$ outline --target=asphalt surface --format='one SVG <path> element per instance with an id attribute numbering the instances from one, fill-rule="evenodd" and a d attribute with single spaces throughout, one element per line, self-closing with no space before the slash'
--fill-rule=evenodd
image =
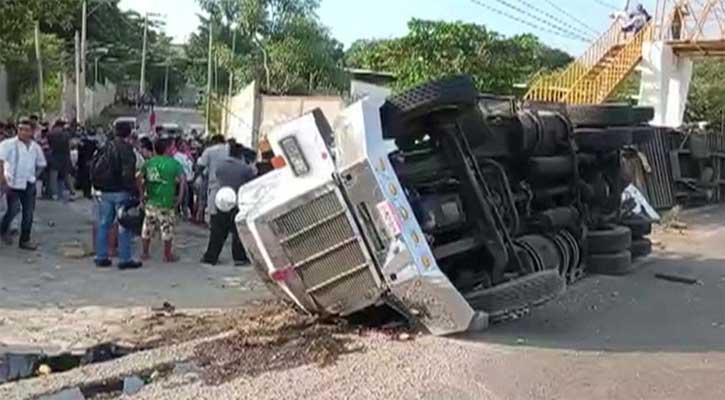
<path id="1" fill-rule="evenodd" d="M 661 248 L 632 274 L 622 277 L 591 276 L 572 286 L 564 296 L 533 311 L 526 318 L 495 326 L 474 340 L 507 344 L 515 343 L 544 348 L 575 350 L 629 352 L 705 352 L 725 350 L 725 246 L 721 245 L 725 234 L 725 208 L 710 208 L 691 212 L 684 217 L 689 223 L 690 229 L 682 232 L 658 232 L 656 236 Z M 658 272 L 696 279 L 700 284 L 691 285 L 666 281 L 654 277 Z"/>
<path id="2" fill-rule="evenodd" d="M 29 253 L 12 246 L 0 246 L 0 296 L 3 300 L 0 309 L 70 308 L 92 306 L 116 307 L 153 306 L 169 302 L 180 308 L 213 308 L 238 306 L 250 300 L 267 296 L 266 290 L 251 267 L 233 267 L 229 242 L 221 257 L 220 265 L 214 267 L 202 265 L 199 261 L 206 247 L 208 235 L 208 229 L 182 222 L 178 228 L 176 245 L 181 261 L 172 265 L 161 262 L 161 241 L 152 242 L 152 258 L 141 270 L 121 271 L 115 268 L 99 269 L 94 266 L 92 254 L 80 258 L 66 256 L 68 247 L 75 248 L 77 243 L 81 243 L 88 249 L 92 248 L 92 203 L 88 199 L 66 204 L 40 200 L 37 205 L 33 239 L 41 245 L 40 251 Z M 140 250 L 140 241 L 136 240 L 136 257 Z"/>
<path id="3" fill-rule="evenodd" d="M 199 125 L 204 126 L 205 122 L 204 118 L 199 111 L 195 109 L 175 107 L 155 107 L 156 120 L 156 124 L 159 125 L 163 123 L 172 123 L 177 124 L 186 132 L 190 131 L 192 125 Z M 138 115 L 138 119 L 141 132 L 150 132 L 150 112 L 143 112 Z"/>
<path id="4" fill-rule="evenodd" d="M 721 245 L 725 232 L 725 207 L 696 210 L 683 216 L 690 228 L 682 232 L 657 232 L 658 251 L 633 274 L 623 277 L 589 277 L 570 287 L 566 294 L 514 321 L 496 325 L 483 333 L 444 338 L 425 336 L 399 342 L 396 337 L 376 334 L 355 336 L 353 345 L 361 350 L 342 356 L 335 364 L 322 368 L 316 365 L 274 369 L 260 375 L 242 376 L 218 385 L 206 385 L 197 369 L 185 367 L 152 381 L 130 399 L 389 399 L 617 399 L 725 399 L 725 246 Z M 108 363 L 87 366 L 45 378 L 0 386 L 0 399 L 28 399 L 93 380 L 123 377 L 175 363 L 193 362 L 193 348 L 189 344 L 140 353 Z M 147 271 L 146 279 L 156 279 L 157 291 L 184 301 L 211 302 L 218 288 L 209 288 L 195 274 L 185 275 L 201 286 L 182 290 L 161 284 L 176 274 L 163 265 L 153 265 Z M 10 287 L 17 296 L 40 283 L 40 293 L 57 282 L 37 280 L 37 271 L 26 274 L 36 280 L 14 280 L 6 284 L 7 261 L 13 260 L 10 269 L 32 268 L 3 248 L 0 252 L 4 287 Z M 702 284 L 692 285 L 663 281 L 654 277 L 660 271 L 695 278 Z M 134 273 L 108 271 L 106 292 L 126 279 L 136 279 Z M 161 295 L 145 296 L 139 274 L 139 286 L 131 286 L 125 297 L 155 301 Z M 240 301 L 264 293 L 264 289 L 236 290 L 229 294 Z M 119 299 L 92 289 L 84 296 L 99 304 L 104 297 L 111 303 Z M 45 229 L 38 229 L 39 238 L 56 238 Z M 25 307 L 43 307 L 43 301 L 24 306 L 18 311 L 33 310 Z M 188 255 L 184 256 L 191 269 L 200 269 Z M 82 275 L 71 285 L 93 286 L 82 282 Z M 47 213 L 52 205 L 41 205 L 40 214 Z M 93 268 L 78 266 L 83 275 Z M 83 295 L 87 288 L 70 292 Z"/>

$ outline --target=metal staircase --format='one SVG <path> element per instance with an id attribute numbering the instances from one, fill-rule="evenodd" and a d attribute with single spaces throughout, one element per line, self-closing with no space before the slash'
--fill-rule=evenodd
<path id="1" fill-rule="evenodd" d="M 642 43 L 652 38 L 653 24 L 649 24 L 634 36 L 627 37 L 622 33 L 620 23 L 614 22 L 608 31 L 601 35 L 585 53 L 562 71 L 551 72 L 544 74 L 540 74 L 534 78 L 525 99 L 530 101 L 559 102 L 573 104 L 596 104 L 606 101 L 639 63 L 642 58 Z"/>

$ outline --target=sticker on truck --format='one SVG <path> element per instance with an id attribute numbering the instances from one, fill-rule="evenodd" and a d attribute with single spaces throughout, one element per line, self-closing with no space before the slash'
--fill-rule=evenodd
<path id="1" fill-rule="evenodd" d="M 396 207 L 388 201 L 384 201 L 379 203 L 378 203 L 376 207 L 381 218 L 384 224 L 389 237 L 394 238 L 400 235 L 402 231 L 402 222 L 396 211 Z"/>

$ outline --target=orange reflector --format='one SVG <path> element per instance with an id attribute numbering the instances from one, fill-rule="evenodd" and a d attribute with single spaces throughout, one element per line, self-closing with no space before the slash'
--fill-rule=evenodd
<path id="1" fill-rule="evenodd" d="M 285 167 L 286 163 L 285 159 L 281 156 L 276 156 L 271 159 L 271 163 L 274 169 L 280 169 Z"/>
<path id="2" fill-rule="evenodd" d="M 292 272 L 292 268 L 287 268 L 285 269 L 277 270 L 271 273 L 270 276 L 274 281 L 280 282 L 284 282 L 288 280 Z"/>
<path id="3" fill-rule="evenodd" d="M 260 140 L 258 147 L 259 151 L 263 153 L 270 151 L 271 151 L 271 147 L 268 140 L 265 138 L 264 138 Z"/>

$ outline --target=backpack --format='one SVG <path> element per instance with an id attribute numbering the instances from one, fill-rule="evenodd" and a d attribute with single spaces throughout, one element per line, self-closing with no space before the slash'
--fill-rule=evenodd
<path id="1" fill-rule="evenodd" d="M 112 143 L 108 143 L 104 146 L 96 151 L 92 159 L 90 167 L 90 175 L 92 186 L 99 190 L 107 190 L 110 188 L 118 186 L 121 173 L 117 152 L 116 152 Z"/>

